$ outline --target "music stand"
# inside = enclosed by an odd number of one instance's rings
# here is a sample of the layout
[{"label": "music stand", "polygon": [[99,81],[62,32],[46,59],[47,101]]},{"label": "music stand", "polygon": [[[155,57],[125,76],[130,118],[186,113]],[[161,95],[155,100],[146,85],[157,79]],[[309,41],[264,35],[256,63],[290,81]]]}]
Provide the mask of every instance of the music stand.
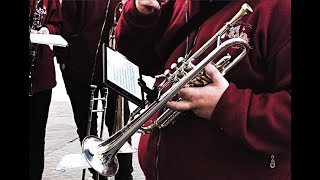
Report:
[{"label": "music stand", "polygon": [[126,57],[117,51],[109,47],[104,43],[103,48],[102,56],[103,62],[107,64],[103,64],[103,83],[108,87],[112,89],[118,93],[125,98],[126,98],[136,105],[142,108],[145,108],[144,92],[140,82],[142,79],[142,75],[138,66],[133,63]]}]

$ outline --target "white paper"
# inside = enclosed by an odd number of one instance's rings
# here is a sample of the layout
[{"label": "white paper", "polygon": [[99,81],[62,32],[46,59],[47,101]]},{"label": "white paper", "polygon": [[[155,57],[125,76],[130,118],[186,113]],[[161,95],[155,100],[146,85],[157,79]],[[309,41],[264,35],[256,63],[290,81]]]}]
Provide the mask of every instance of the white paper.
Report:
[{"label": "white paper", "polygon": [[91,167],[86,160],[83,154],[69,154],[64,156],[58,165],[55,169],[55,170],[60,171],[65,171],[69,169],[86,169]]},{"label": "white paper", "polygon": [[107,79],[120,87],[137,98],[141,100],[142,100],[142,94],[140,85],[138,84],[138,80],[140,77],[139,67],[134,64],[127,59],[121,54],[107,47]]},{"label": "white paper", "polygon": [[30,39],[31,43],[43,44],[57,46],[65,47],[69,44],[67,42],[62,36],[54,34],[36,34],[30,33]]}]

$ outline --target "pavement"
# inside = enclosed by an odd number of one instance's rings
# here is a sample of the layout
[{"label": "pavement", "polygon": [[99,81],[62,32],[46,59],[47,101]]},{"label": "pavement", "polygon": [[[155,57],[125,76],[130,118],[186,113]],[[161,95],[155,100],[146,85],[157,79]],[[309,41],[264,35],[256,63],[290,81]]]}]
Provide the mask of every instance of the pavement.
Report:
[{"label": "pavement", "polygon": [[[50,107],[49,116],[46,130],[45,159],[45,166],[42,180],[81,180],[83,171],[88,165],[82,156],[80,142],[77,134],[71,106],[69,98],[66,93],[61,73],[56,63],[57,86],[53,90],[52,101]],[[133,155],[133,166],[134,170],[132,174],[134,180],[145,180],[145,177],[140,167],[137,156],[137,151]],[[140,135],[139,133],[135,133],[132,137],[132,146],[137,149],[139,141]],[[107,138],[108,136],[107,128],[103,127],[103,139]],[[90,171],[86,170],[86,180],[92,180]],[[98,122],[98,131],[100,131],[100,122]],[[131,105],[130,110],[135,107]],[[114,178],[112,177],[108,179],[114,180]]]}]

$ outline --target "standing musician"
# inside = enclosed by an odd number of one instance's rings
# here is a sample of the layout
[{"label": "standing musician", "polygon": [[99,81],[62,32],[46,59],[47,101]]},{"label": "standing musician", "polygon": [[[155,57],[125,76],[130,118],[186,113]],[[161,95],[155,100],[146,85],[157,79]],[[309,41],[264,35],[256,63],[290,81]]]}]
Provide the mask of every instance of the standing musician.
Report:
[{"label": "standing musician", "polygon": [[[213,1],[185,0],[167,1],[159,0],[128,0],[124,5],[116,30],[116,39],[118,51],[130,59],[140,67],[143,74],[154,76],[161,74],[166,70],[175,71],[169,67],[177,61],[179,57],[189,57],[194,53],[212,37],[237,13],[245,2],[252,8],[252,12],[246,15],[221,35],[219,40],[221,44],[231,38],[241,38],[251,45],[246,56],[224,76],[220,72],[213,64],[209,63],[204,69],[212,81],[208,85],[199,87],[183,87],[178,91],[179,101],[169,101],[165,107],[183,113],[176,118],[174,123],[162,129],[156,129],[150,134],[141,135],[138,149],[139,161],[147,180],[175,180],[179,179],[188,180],[271,180],[291,180],[291,174],[291,4],[291,0],[259,0]],[[192,22],[192,18],[209,9],[216,9],[205,21],[184,37],[180,44],[175,42],[185,24]],[[217,46],[218,42],[213,44],[194,60],[192,64],[198,64]],[[224,51],[233,58],[243,50],[235,44]],[[145,123],[145,127],[157,118],[162,112],[154,113],[152,118]],[[157,87],[165,78],[157,78],[155,83]],[[177,43],[171,51],[168,46]],[[216,58],[214,64],[220,59]]]},{"label": "standing musician", "polygon": [[[56,86],[56,79],[54,63],[54,54],[48,45],[35,44],[31,43],[30,71],[29,108],[30,115],[29,120],[30,121],[29,128],[29,180],[41,180],[44,167],[44,156],[45,142],[46,126],[48,118],[49,107],[51,102],[52,92],[52,88]],[[51,34],[59,34],[62,20],[61,7],[59,0],[29,0],[29,6],[30,10],[29,21],[30,33]]]},{"label": "standing musician", "polygon": [[[80,144],[87,135],[88,115],[91,91],[89,86],[93,84],[98,86],[95,92],[95,97],[98,97],[99,91],[103,91],[104,85],[102,81],[102,44],[109,42],[109,32],[114,22],[114,12],[121,0],[84,0],[80,1],[70,0],[62,0],[62,7],[63,20],[62,29],[62,35],[67,41],[69,46],[65,48],[54,47],[60,67],[64,81],[66,90],[71,102],[75,121],[80,142]],[[131,180],[133,171],[132,162],[132,153],[122,153],[117,155],[120,167],[118,172],[115,176],[115,180]],[[117,93],[109,89],[108,91],[106,117],[105,123],[110,134],[113,130],[114,123]],[[97,136],[97,113],[93,111],[91,119],[91,126],[90,134]],[[127,123],[129,110],[128,102],[126,100],[124,106],[124,123]],[[96,172],[91,168],[88,170],[93,174],[92,178],[96,179]],[[100,175],[98,179],[108,179]],[[97,106],[97,101],[95,101],[94,110]]]}]

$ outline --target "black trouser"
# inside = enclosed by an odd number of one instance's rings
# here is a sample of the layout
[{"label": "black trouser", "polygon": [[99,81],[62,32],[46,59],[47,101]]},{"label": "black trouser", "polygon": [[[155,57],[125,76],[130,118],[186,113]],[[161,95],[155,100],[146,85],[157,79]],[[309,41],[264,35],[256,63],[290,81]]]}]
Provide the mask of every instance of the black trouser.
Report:
[{"label": "black trouser", "polygon": [[[75,121],[77,128],[77,132],[79,136],[80,142],[81,143],[83,139],[87,136],[87,129],[89,114],[90,94],[91,96],[90,88],[89,86],[74,82],[64,78],[65,87],[70,99],[73,111]],[[133,170],[132,163],[132,153],[127,153],[125,154],[117,154],[118,159],[119,163],[119,170],[115,177],[116,180],[131,180],[132,176],[131,174]],[[113,90],[108,89],[107,109],[105,123],[108,129],[108,133],[112,133],[113,130],[116,99],[117,94]],[[92,113],[91,122],[90,134],[97,136],[97,113]],[[127,123],[129,112],[129,108],[128,103],[129,102],[125,101],[125,108],[127,109],[125,115],[125,124]],[[94,101],[94,108],[92,109],[97,109],[97,101]],[[99,92],[97,89],[95,92],[95,97],[97,97]],[[96,173],[91,168],[88,170],[94,174]],[[98,90],[102,88],[98,86]],[[104,179],[101,176],[100,179]]]},{"label": "black trouser", "polygon": [[29,180],[41,180],[44,168],[44,160],[45,142],[46,128],[48,117],[49,109],[51,101],[52,93],[52,89],[44,91],[35,94],[29,98],[29,111],[30,115],[29,120],[29,173]]}]

